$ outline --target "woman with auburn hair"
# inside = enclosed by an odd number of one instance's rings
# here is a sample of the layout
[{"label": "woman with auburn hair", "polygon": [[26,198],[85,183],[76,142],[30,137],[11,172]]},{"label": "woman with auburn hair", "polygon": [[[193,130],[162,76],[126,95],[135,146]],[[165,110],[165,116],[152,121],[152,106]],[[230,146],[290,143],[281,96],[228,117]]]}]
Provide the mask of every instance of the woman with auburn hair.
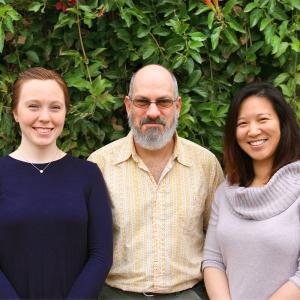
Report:
[{"label": "woman with auburn hair", "polygon": [[19,75],[13,86],[13,100],[12,107],[14,119],[19,124],[21,132],[21,142],[17,149],[7,156],[0,158],[0,299],[52,300],[73,299],[96,299],[112,264],[112,223],[108,192],[101,174],[96,164],[72,157],[57,147],[57,140],[63,129],[66,113],[69,107],[69,96],[68,89],[62,77],[54,71],[38,67],[29,69]]},{"label": "woman with auburn hair", "polygon": [[280,91],[269,83],[253,83],[242,88],[235,96],[230,106],[225,127],[224,142],[224,161],[227,180],[221,184],[216,192],[212,207],[212,211],[204,248],[204,256],[202,266],[206,286],[210,299],[235,300],[300,300],[300,134],[295,114],[284,98]]}]

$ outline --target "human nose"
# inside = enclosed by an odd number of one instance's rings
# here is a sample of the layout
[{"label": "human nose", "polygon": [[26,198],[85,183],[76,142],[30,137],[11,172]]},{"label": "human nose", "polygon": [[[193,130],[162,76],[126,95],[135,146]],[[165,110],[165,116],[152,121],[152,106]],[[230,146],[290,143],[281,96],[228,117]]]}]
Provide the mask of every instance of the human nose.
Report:
[{"label": "human nose", "polygon": [[41,109],[39,117],[39,120],[43,122],[48,122],[49,120],[49,110],[45,107]]},{"label": "human nose", "polygon": [[259,124],[255,123],[250,123],[249,128],[248,135],[251,136],[256,136],[261,133],[261,128],[260,130]]},{"label": "human nose", "polygon": [[155,102],[151,102],[148,104],[150,104],[148,108],[146,114],[148,115],[146,116],[152,119],[156,119],[160,114],[160,111]]}]

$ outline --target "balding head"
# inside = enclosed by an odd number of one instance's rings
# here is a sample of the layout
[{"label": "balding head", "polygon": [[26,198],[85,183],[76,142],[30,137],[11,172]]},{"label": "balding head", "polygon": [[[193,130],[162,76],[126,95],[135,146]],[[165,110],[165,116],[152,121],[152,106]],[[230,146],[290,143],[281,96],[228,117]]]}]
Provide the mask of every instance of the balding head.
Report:
[{"label": "balding head", "polygon": [[131,79],[129,89],[128,95],[131,99],[135,92],[135,88],[140,85],[140,83],[144,84],[145,83],[150,83],[153,87],[157,87],[163,84],[173,85],[172,86],[173,95],[174,99],[177,99],[179,95],[178,90],[178,86],[177,81],[173,73],[164,67],[160,65],[155,64],[151,64],[145,66],[141,68],[135,73],[133,75]]}]

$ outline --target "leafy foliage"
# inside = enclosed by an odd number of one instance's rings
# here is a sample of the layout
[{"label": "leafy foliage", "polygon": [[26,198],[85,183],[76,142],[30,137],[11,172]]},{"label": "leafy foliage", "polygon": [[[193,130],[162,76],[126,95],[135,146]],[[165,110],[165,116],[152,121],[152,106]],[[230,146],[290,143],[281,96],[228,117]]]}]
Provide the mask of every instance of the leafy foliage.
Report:
[{"label": "leafy foliage", "polygon": [[300,71],[299,55],[300,7],[298,0],[256,0],[252,1],[240,0],[217,1],[183,0],[105,0],[71,0],[67,1],[41,0],[32,1],[0,0],[0,83],[1,95],[0,110],[1,126],[0,154],[3,155],[13,150],[19,141],[17,126],[13,123],[10,112],[11,94],[11,84],[20,71],[32,66],[42,66],[56,70],[64,76],[71,92],[72,106],[68,116],[66,126],[60,141],[62,148],[76,156],[85,157],[94,150],[111,141],[126,135],[128,128],[122,100],[127,91],[130,77],[135,70],[143,65],[151,63],[159,63],[173,70],[178,79],[180,91],[183,98],[183,104],[178,131],[180,135],[208,147],[218,155],[222,153],[222,134],[225,117],[232,94],[243,85],[254,80],[267,80],[272,82],[282,90],[287,99],[295,108],[300,120],[300,103],[299,99]]}]

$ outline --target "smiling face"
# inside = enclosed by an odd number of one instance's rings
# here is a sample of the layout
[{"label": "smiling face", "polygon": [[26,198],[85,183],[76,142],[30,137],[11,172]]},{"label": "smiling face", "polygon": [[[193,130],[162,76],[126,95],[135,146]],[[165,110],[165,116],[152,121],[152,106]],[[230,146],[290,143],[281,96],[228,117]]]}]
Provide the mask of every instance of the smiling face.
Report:
[{"label": "smiling face", "polygon": [[33,79],[23,82],[20,91],[17,104],[13,111],[14,119],[19,123],[22,135],[22,139],[21,143],[31,146],[38,147],[51,147],[56,146],[56,141],[63,129],[66,112],[66,107],[64,94],[61,88],[55,80],[41,80]]},{"label": "smiling face", "polygon": [[267,165],[270,169],[272,166],[275,152],[279,143],[281,134],[280,127],[280,122],[278,116],[271,103],[266,97],[254,96],[250,96],[243,101],[240,107],[237,123],[236,134],[237,142],[240,148],[252,158],[254,166],[258,166],[260,164]]},{"label": "smiling face", "polygon": [[[133,92],[131,98],[128,96],[125,97],[125,104],[128,115],[129,123],[136,143],[147,149],[153,150],[162,148],[171,140],[174,135],[176,128],[181,105],[181,97],[176,98],[175,93],[174,82],[170,73],[162,67],[157,65],[151,65],[145,67],[138,71],[135,77],[133,87]],[[142,108],[135,106],[131,100],[142,100],[154,102],[160,100],[176,100],[171,106],[166,108],[162,107],[158,107],[155,103],[151,103],[148,107]]]}]

